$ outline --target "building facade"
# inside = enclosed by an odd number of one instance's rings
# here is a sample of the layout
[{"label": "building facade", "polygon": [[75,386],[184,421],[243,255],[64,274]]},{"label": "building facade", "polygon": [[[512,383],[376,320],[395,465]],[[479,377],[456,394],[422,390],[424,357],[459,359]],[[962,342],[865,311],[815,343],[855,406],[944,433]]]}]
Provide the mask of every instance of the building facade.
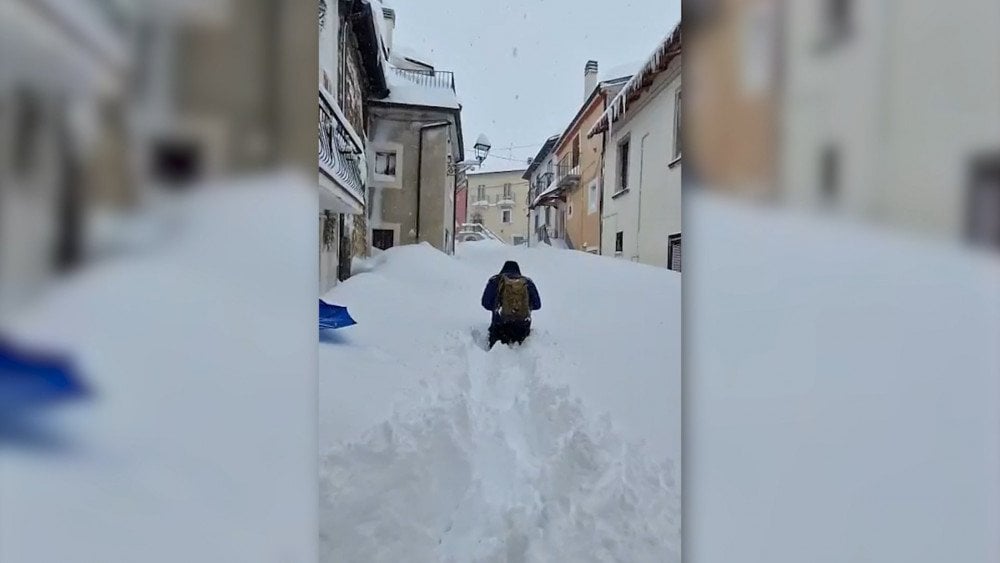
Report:
[{"label": "building facade", "polygon": [[524,179],[525,169],[503,171],[468,173],[469,198],[467,223],[481,225],[506,243],[514,245],[527,244],[529,234],[528,209],[528,197],[529,189],[528,182]]},{"label": "building facade", "polygon": [[604,153],[603,138],[588,137],[587,133],[602,115],[608,103],[628,80],[629,76],[615,77],[598,82],[598,63],[592,60],[587,62],[584,73],[584,101],[552,149],[555,161],[555,180],[532,202],[536,206],[550,206],[555,208],[556,220],[566,245],[570,248],[599,254],[601,242],[601,211],[603,187],[601,181]]},{"label": "building facade", "polygon": [[368,2],[357,1],[345,2],[320,0],[319,43],[319,182],[320,292],[324,292],[337,282],[350,276],[352,257],[368,255],[367,150],[369,122],[368,99],[387,96],[385,73],[388,62],[389,48],[386,22],[394,19],[392,13]]},{"label": "building facade", "polygon": [[536,205],[539,196],[551,187],[555,179],[556,160],[553,148],[561,136],[557,134],[547,139],[533,159],[521,179],[528,181],[529,187],[528,201],[529,205],[529,236],[528,243],[530,247],[540,243],[551,244],[552,239],[558,239],[562,238],[561,223],[558,219],[558,214],[553,212],[555,206],[545,205]]},{"label": "building facade", "polygon": [[128,141],[126,110],[128,77],[133,64],[127,44],[134,23],[128,15],[105,3],[83,0],[73,5],[47,0],[12,0],[0,4],[0,52],[4,53],[0,91],[0,191],[0,314],[32,301],[53,278],[87,260],[88,221],[93,211],[106,208],[119,209],[132,204],[137,198],[125,158]]},{"label": "building facade", "polygon": [[778,153],[782,66],[781,48],[782,28],[781,0],[722,0],[692,2],[685,10],[685,30],[688,46],[688,91],[698,100],[687,107],[686,175],[688,179],[720,193],[759,200],[775,200],[778,195]]},{"label": "building facade", "polygon": [[598,139],[606,146],[602,173],[605,189],[603,205],[601,254],[680,271],[681,266],[681,36],[679,27],[662,41],[652,56],[621,90],[588,133],[592,139]]},{"label": "building facade", "polygon": [[[783,108],[781,122],[780,184],[783,199],[794,206],[840,214],[909,231],[952,240],[970,239],[1000,250],[1000,126],[1000,82],[995,78],[1000,64],[1000,11],[991,3],[963,3],[961,9],[942,10],[940,3],[924,0],[909,2],[838,2],[813,0],[783,3]],[[961,30],[960,38],[947,30]]]}]

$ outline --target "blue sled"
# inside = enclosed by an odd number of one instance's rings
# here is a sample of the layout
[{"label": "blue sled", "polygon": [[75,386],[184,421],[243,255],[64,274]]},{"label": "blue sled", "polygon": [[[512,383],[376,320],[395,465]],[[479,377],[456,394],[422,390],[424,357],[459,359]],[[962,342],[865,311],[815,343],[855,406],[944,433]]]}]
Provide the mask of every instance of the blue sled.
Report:
[{"label": "blue sled", "polygon": [[355,320],[350,315],[346,307],[329,304],[321,300],[319,302],[319,329],[337,329],[357,324]]},{"label": "blue sled", "polygon": [[12,414],[62,400],[79,398],[90,394],[67,359],[48,354],[27,350],[0,337],[0,413],[8,413]]}]

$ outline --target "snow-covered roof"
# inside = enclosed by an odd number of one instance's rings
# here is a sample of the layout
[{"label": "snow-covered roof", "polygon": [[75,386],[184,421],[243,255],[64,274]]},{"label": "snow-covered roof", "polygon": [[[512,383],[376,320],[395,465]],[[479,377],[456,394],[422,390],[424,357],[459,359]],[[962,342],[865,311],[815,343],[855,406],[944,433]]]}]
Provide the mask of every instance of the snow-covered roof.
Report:
[{"label": "snow-covered roof", "polygon": [[433,69],[434,65],[428,57],[421,53],[409,47],[394,42],[391,48],[390,59],[390,63],[394,66],[400,68],[410,68],[416,70],[424,70],[428,68]]},{"label": "snow-covered roof", "polygon": [[451,82],[443,79],[446,75],[438,73],[427,75],[419,75],[408,70],[391,66],[386,68],[386,80],[390,92],[388,96],[380,101],[386,103],[412,105],[453,109],[461,109],[461,105]]},{"label": "snow-covered roof", "polygon": [[540,201],[553,194],[559,190],[559,186],[557,178],[553,177],[550,182],[548,186],[541,192],[537,195],[531,203],[531,207],[537,206]]},{"label": "snow-covered roof", "polygon": [[385,38],[387,34],[387,24],[384,17],[382,0],[362,0],[363,3],[370,5],[372,18],[373,19],[375,32],[377,36],[379,49],[383,58],[389,59],[389,49]]},{"label": "snow-covered roof", "polygon": [[630,103],[638,94],[640,90],[651,82],[656,74],[665,70],[671,61],[681,53],[681,25],[678,23],[670,34],[663,39],[643,65],[629,80],[610,103],[605,111],[587,134],[591,136],[606,131],[613,122],[618,120],[626,111]]},{"label": "snow-covered roof", "polygon": [[644,61],[632,61],[632,62],[621,64],[611,67],[606,70],[601,70],[598,75],[598,82],[604,82],[613,81],[618,79],[630,77],[641,69]]},{"label": "snow-covered roof", "polygon": [[523,177],[524,179],[528,179],[534,171],[536,169],[540,166],[549,155],[556,143],[560,139],[560,135],[558,132],[557,134],[550,136],[541,147],[538,152],[532,160]]}]

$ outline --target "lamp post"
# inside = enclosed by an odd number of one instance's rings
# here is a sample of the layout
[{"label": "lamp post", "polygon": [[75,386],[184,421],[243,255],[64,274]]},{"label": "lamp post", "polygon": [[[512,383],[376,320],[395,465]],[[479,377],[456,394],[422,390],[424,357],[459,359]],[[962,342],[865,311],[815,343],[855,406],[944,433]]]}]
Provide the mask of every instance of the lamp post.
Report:
[{"label": "lamp post", "polygon": [[458,174],[479,166],[485,161],[491,148],[491,143],[485,134],[480,134],[477,139],[474,145],[475,159],[467,159],[457,163],[448,163],[448,174],[453,176],[453,210],[454,226],[455,232],[452,238],[452,243],[453,249],[457,242],[458,227],[457,208],[457,198]]}]

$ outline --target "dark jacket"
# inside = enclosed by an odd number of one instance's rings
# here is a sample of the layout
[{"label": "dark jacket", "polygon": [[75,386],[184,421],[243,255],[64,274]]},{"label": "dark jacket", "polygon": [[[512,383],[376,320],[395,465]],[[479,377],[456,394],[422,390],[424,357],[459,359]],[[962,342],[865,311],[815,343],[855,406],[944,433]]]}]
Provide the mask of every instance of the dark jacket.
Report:
[{"label": "dark jacket", "polygon": [[516,262],[508,261],[504,265],[500,273],[495,275],[490,278],[484,290],[482,298],[482,305],[485,309],[493,312],[492,323],[497,323],[501,320],[496,310],[498,306],[498,286],[500,276],[505,275],[513,277],[523,277],[527,282],[527,286],[529,293],[529,304],[532,311],[539,310],[541,306],[540,296],[534,283],[531,279],[521,275],[519,266]]}]

